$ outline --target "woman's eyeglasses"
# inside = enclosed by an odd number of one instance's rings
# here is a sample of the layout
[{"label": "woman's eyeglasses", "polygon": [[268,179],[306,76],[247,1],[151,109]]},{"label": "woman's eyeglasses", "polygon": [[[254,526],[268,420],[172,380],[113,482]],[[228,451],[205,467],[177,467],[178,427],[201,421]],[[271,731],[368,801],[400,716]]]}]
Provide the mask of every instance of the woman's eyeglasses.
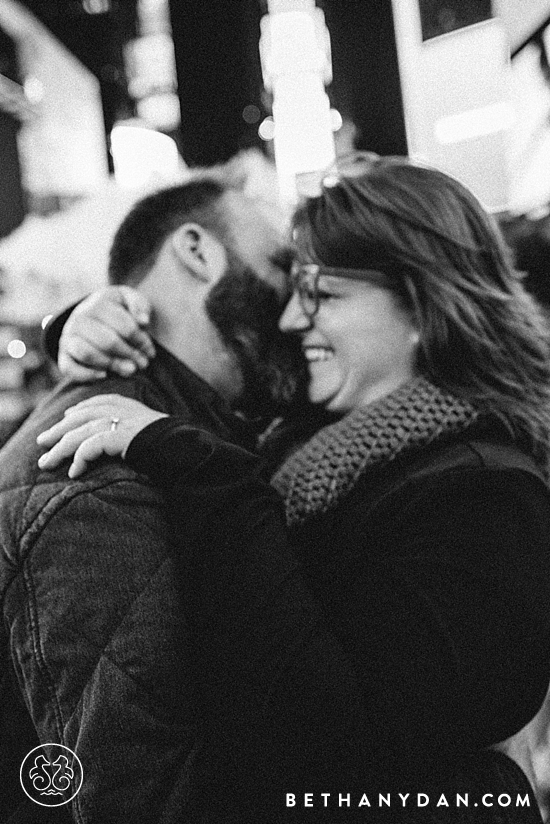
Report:
[{"label": "woman's eyeglasses", "polygon": [[310,263],[302,263],[295,261],[292,265],[290,275],[291,288],[297,295],[303,312],[310,321],[318,312],[320,303],[319,284],[320,277],[326,276],[361,281],[367,281],[386,288],[390,287],[391,283],[390,278],[385,274],[377,270],[331,267]]}]

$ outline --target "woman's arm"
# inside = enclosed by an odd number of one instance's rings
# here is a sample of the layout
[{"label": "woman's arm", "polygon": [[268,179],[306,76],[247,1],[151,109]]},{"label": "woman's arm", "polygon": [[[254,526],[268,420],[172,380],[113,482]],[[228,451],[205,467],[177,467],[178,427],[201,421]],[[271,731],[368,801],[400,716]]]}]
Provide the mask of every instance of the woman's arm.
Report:
[{"label": "woman's arm", "polygon": [[151,311],[148,301],[139,291],[127,286],[110,286],[99,290],[51,320],[44,332],[44,346],[49,357],[56,362],[63,376],[82,382],[97,380],[105,377],[108,371],[127,377],[140,368],[145,368],[155,353],[154,345],[147,331],[150,319]]},{"label": "woman's arm", "polygon": [[[542,704],[550,678],[550,558],[548,551],[550,512],[548,492],[536,477],[521,471],[482,470],[448,473],[423,484],[405,505],[397,529],[390,521],[378,527],[393,536],[385,541],[383,561],[363,508],[348,512],[354,522],[353,536],[339,528],[333,532],[332,561],[319,563],[315,545],[296,563],[279,500],[261,478],[250,456],[229,453],[216,443],[195,474],[180,475],[177,456],[187,452],[185,430],[161,421],[142,431],[128,450],[127,459],[136,470],[144,471],[154,463],[155,441],[170,458],[166,473],[151,476],[162,487],[173,512],[184,513],[187,507],[201,512],[196,537],[206,545],[219,541],[220,557],[227,565],[219,603],[213,602],[214,615],[237,603],[241,582],[249,581],[243,603],[245,612],[253,607],[255,593],[264,592],[256,627],[265,629],[264,690],[277,697],[279,685],[273,678],[269,641],[277,638],[282,605],[307,607],[308,620],[315,622],[315,636],[304,635],[306,612],[285,638],[301,638],[298,648],[286,647],[283,662],[289,678],[284,697],[293,711],[326,687],[325,672],[329,659],[342,673],[342,684],[353,684],[355,721],[372,753],[393,762],[411,759],[436,764],[461,752],[479,750],[513,734],[530,720]],[[264,559],[275,554],[286,577],[276,578],[272,568],[261,587],[255,577]],[[324,665],[314,657],[319,643],[323,651]]]}]

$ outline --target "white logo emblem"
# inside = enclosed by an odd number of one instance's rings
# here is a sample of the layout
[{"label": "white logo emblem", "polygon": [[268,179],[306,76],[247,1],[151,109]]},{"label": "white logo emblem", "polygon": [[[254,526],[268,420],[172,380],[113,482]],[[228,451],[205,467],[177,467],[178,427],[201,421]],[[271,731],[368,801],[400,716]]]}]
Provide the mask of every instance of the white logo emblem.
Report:
[{"label": "white logo emblem", "polygon": [[32,801],[42,806],[55,807],[69,803],[80,791],[83,780],[83,768],[78,756],[70,749],[62,745],[54,743],[48,743],[36,747],[27,754],[21,765],[20,772],[20,782],[25,793]]}]

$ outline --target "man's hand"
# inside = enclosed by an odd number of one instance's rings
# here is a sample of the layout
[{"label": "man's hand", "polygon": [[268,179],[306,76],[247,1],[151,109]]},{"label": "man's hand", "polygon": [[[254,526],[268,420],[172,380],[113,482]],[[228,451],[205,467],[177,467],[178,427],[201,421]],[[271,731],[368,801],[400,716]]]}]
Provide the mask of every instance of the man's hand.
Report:
[{"label": "man's hand", "polygon": [[87,382],[104,378],[109,371],[127,378],[137,370],[145,368],[155,353],[154,343],[147,331],[152,309],[147,299],[139,292],[131,287],[122,285],[106,287],[94,293],[80,303],[73,311],[65,324],[59,343],[58,367],[63,375],[80,382]]}]

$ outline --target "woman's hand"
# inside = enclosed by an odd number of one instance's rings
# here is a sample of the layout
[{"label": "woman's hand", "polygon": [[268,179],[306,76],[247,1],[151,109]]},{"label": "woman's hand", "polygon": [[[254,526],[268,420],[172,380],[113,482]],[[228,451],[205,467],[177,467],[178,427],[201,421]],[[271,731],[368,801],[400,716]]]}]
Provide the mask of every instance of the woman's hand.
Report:
[{"label": "woman's hand", "polygon": [[105,377],[108,371],[127,377],[138,369],[146,367],[155,354],[155,348],[147,329],[150,320],[151,308],[147,299],[135,289],[124,286],[110,286],[95,292],[76,306],[64,325],[59,344],[58,366],[62,374],[79,382],[97,380]]},{"label": "woman's hand", "polygon": [[149,424],[156,420],[167,416],[163,413],[151,409],[135,400],[114,394],[104,394],[85,400],[66,410],[64,418],[48,430],[40,434],[37,439],[38,445],[50,448],[40,458],[38,462],[41,469],[46,470],[55,469],[64,459],[73,458],[68,474],[73,479],[82,474],[90,462],[97,459],[103,454],[124,457],[129,444],[138,433]]}]

